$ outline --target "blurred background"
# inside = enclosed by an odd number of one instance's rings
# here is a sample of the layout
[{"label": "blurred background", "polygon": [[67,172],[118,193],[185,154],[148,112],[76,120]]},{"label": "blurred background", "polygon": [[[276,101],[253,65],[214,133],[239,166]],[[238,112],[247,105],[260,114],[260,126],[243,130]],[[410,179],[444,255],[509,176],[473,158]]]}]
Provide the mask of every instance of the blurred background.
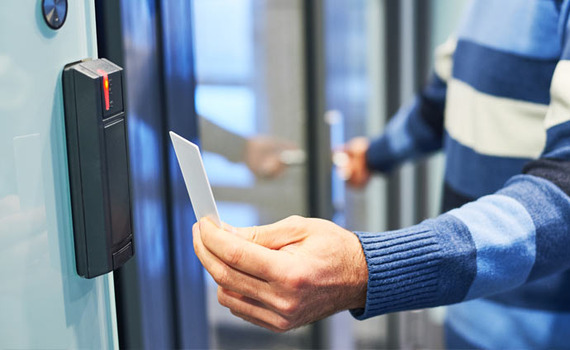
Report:
[{"label": "blurred background", "polygon": [[[411,225],[439,213],[443,160],[440,154],[414,165],[408,164],[388,176],[375,176],[363,191],[347,188],[332,165],[332,151],[355,136],[378,136],[389,119],[422,86],[430,73],[434,48],[445,41],[459,21],[466,0],[152,0],[127,1],[101,0],[69,3],[67,22],[56,32],[46,26],[40,12],[45,1],[3,2],[0,6],[0,34],[19,27],[16,35],[0,35],[0,132],[2,169],[0,180],[0,247],[6,251],[0,266],[20,266],[0,269],[0,281],[17,281],[0,285],[0,322],[0,347],[78,347],[256,349],[296,349],[443,348],[441,331],[444,309],[405,312],[357,322],[346,312],[285,334],[275,334],[237,319],[216,302],[216,284],[204,272],[192,251],[191,227],[195,220],[167,133],[170,129],[201,145],[206,168],[222,220],[234,226],[264,225],[294,214],[331,219],[350,230],[383,231]],[[114,273],[87,281],[75,275],[71,235],[60,73],[66,63],[89,57],[105,57],[123,67],[130,158],[132,214],[136,256]],[[5,209],[7,204],[23,199],[21,169],[29,169],[29,159],[43,159],[36,176],[25,179],[38,186],[42,200],[32,208]],[[21,143],[31,157],[21,160]],[[27,135],[38,135],[31,143],[20,138]],[[29,104],[32,92],[43,97]],[[41,330],[46,323],[55,325],[48,330]],[[60,300],[51,307],[44,307],[52,300]]]},{"label": "blurred background", "polygon": [[[356,136],[379,136],[388,118],[420,88],[430,72],[434,48],[445,41],[458,21],[465,2],[438,0],[422,1],[342,0],[306,1],[286,0],[193,0],[197,113],[200,117],[254,142],[260,135],[269,136],[278,150],[285,140],[301,150],[308,156],[270,177],[256,176],[244,161],[232,163],[221,148],[218,153],[205,152],[205,163],[223,219],[235,226],[250,226],[270,223],[293,214],[331,218],[350,230],[381,231],[411,225],[438,213],[443,161],[439,155],[418,165],[407,165],[389,177],[376,176],[364,190],[350,190],[331,168],[330,151]],[[275,335],[237,319],[216,302],[216,284],[208,278],[207,291],[209,322],[214,348],[299,348],[322,347],[342,349],[389,348],[443,348],[441,336],[442,309],[395,314],[360,322],[344,312],[318,324],[283,335]],[[201,142],[207,147],[210,139],[219,140],[207,125],[200,129]]]}]

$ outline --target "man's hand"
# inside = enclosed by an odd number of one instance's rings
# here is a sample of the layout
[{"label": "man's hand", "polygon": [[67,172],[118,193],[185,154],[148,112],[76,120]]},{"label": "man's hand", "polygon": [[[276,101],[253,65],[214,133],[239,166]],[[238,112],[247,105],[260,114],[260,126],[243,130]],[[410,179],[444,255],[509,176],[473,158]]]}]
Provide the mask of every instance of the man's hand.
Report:
[{"label": "man's hand", "polygon": [[219,229],[208,219],[203,219],[193,227],[194,249],[202,263],[218,284],[218,301],[224,306],[229,308],[233,314],[250,322],[277,332],[283,332],[318,320],[342,310],[365,307],[368,273],[365,258],[358,238],[352,233],[328,221],[294,216],[270,225],[237,229]]},{"label": "man's hand", "polygon": [[358,137],[351,140],[344,146],[342,151],[346,154],[345,162],[340,167],[341,172],[348,184],[356,188],[364,187],[367,183],[370,177],[370,172],[367,166],[366,159],[366,153],[369,147],[369,142],[367,138],[363,137]]}]

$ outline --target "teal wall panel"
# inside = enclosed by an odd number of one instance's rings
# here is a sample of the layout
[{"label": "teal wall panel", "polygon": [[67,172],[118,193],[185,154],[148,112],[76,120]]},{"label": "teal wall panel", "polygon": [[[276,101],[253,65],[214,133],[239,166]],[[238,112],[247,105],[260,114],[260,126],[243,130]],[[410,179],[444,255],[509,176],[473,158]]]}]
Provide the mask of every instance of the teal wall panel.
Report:
[{"label": "teal wall panel", "polygon": [[51,30],[45,23],[41,14],[41,1],[0,1],[0,348],[117,348],[114,296],[112,274],[89,280],[78,277],[75,267],[65,140],[61,78],[62,69],[66,63],[89,57],[96,57],[95,16],[92,1],[70,1],[66,24],[58,31]]}]

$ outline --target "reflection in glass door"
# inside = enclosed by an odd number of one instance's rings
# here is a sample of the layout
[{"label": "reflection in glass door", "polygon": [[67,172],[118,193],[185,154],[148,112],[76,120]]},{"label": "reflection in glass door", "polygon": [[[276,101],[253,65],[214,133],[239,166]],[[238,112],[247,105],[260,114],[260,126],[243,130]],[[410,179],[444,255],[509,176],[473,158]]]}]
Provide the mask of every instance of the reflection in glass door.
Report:
[{"label": "reflection in glass door", "polygon": [[[200,139],[204,154],[204,163],[212,185],[222,220],[234,226],[250,226],[270,223],[294,214],[307,215],[306,202],[306,174],[304,144],[305,136],[305,122],[303,2],[299,0],[194,0],[193,7],[197,87],[196,92],[197,111],[200,116]],[[208,279],[208,311],[213,348],[305,348],[309,346],[309,328],[303,328],[283,335],[279,335],[249,324],[235,317],[217,303],[215,283]]]}]

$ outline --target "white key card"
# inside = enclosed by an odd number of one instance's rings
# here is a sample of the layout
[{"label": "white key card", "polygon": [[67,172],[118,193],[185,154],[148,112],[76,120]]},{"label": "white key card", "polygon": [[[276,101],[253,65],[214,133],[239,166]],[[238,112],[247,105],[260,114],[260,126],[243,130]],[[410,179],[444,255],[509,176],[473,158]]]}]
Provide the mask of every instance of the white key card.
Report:
[{"label": "white key card", "polygon": [[213,195],[203,164],[202,158],[198,146],[173,132],[169,132],[173,144],[178,161],[194,211],[196,218],[199,220],[204,217],[210,218],[218,227],[221,227],[221,223]]}]

